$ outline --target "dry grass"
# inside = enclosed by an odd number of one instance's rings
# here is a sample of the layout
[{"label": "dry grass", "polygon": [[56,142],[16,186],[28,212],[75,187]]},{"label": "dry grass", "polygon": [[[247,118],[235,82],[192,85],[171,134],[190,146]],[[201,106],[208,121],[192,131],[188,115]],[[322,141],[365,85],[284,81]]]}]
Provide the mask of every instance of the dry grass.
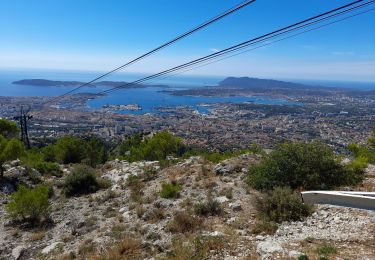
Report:
[{"label": "dry grass", "polygon": [[34,233],[30,236],[29,241],[33,241],[32,242],[41,240],[45,237],[46,233],[47,232],[41,231],[40,232]]},{"label": "dry grass", "polygon": [[149,216],[148,217],[148,221],[153,224],[156,223],[165,218],[165,210],[162,208],[154,208],[151,212]]},{"label": "dry grass", "polygon": [[311,259],[319,259],[322,257],[326,257],[326,259],[375,259],[375,241],[359,242],[342,242],[334,241],[318,240],[311,238],[309,238],[301,242],[299,248],[288,248],[291,250],[296,250],[302,252],[307,255]]},{"label": "dry grass", "polygon": [[213,255],[224,251],[227,245],[225,239],[221,237],[207,237],[188,235],[184,235],[178,236],[173,240],[173,242],[171,253],[167,255],[165,259],[170,260],[175,260],[198,259],[223,259],[223,256]]},{"label": "dry grass", "polygon": [[107,251],[103,253],[99,254],[97,253],[90,256],[86,259],[93,260],[130,260],[143,259],[144,257],[144,251],[140,242],[137,240],[130,238],[125,238],[121,241],[115,246],[111,248]]},{"label": "dry grass", "polygon": [[203,226],[203,219],[195,216],[186,211],[175,212],[173,220],[169,223],[168,228],[172,233],[183,233],[194,232],[202,228]]}]

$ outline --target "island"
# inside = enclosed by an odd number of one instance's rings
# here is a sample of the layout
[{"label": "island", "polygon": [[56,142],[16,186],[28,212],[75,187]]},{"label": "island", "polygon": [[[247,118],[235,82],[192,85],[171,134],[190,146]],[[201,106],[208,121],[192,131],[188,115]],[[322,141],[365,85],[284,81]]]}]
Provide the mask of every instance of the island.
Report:
[{"label": "island", "polygon": [[95,82],[88,84],[86,82],[74,81],[62,81],[42,79],[24,79],[12,82],[12,84],[19,85],[33,86],[48,87],[78,87],[84,85],[88,87],[95,87],[99,86],[106,87],[114,88],[112,87],[131,88],[136,88],[157,87],[165,88],[169,86],[163,85],[157,85],[135,84],[129,84],[129,82],[121,81],[103,81]]}]

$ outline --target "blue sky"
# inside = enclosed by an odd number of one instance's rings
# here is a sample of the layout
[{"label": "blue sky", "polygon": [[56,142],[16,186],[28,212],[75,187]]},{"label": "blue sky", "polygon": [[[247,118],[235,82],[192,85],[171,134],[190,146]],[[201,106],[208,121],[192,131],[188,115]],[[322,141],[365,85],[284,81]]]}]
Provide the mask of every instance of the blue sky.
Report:
[{"label": "blue sky", "polygon": [[[99,1],[95,0],[0,0],[0,68],[24,68],[80,70],[109,70],[139,55],[184,32],[240,2],[240,0],[119,0]],[[246,76],[280,78],[322,79],[368,81],[375,81],[375,11],[286,41],[263,48],[190,72],[190,74],[227,76]],[[305,1],[297,0],[257,0],[255,3],[180,42],[129,68],[125,71],[148,73],[157,72],[235,44],[347,3],[352,1],[324,0]]]}]

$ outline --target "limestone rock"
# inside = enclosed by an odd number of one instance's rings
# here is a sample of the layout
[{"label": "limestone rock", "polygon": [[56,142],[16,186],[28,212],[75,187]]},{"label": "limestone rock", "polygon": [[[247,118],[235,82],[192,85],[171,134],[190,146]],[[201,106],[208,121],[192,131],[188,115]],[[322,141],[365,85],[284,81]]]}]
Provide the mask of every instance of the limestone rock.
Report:
[{"label": "limestone rock", "polygon": [[257,248],[257,252],[259,255],[270,254],[278,252],[282,252],[283,250],[282,246],[277,242],[269,240],[270,241],[263,241],[259,243],[258,242]]},{"label": "limestone rock", "polygon": [[25,249],[25,247],[21,245],[19,246],[18,246],[13,249],[11,255],[12,253],[12,257],[16,260],[19,259],[22,255]]},{"label": "limestone rock", "polygon": [[55,242],[51,244],[42,249],[41,253],[46,255],[50,253],[57,248],[57,246],[64,244],[61,242]]}]

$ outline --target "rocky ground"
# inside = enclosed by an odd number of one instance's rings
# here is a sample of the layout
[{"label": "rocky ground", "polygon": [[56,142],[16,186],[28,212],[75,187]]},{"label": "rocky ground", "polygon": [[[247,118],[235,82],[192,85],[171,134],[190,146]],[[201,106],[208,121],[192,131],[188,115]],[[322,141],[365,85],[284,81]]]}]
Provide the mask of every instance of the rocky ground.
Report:
[{"label": "rocky ground", "polygon": [[[61,194],[61,178],[39,176],[43,181],[54,185],[55,194],[51,199],[51,216],[52,222],[41,227],[33,227],[12,223],[7,217],[4,207],[8,197],[3,191],[0,196],[0,259],[118,259],[117,251],[128,252],[129,257],[120,259],[295,259],[304,253],[312,259],[319,259],[323,250],[334,249],[328,256],[332,259],[375,259],[375,212],[356,209],[323,205],[316,206],[315,213],[303,221],[282,223],[274,234],[270,234],[255,232],[260,224],[255,207],[255,201],[260,194],[243,183],[247,168],[261,159],[255,155],[243,155],[215,165],[198,157],[191,157],[172,166],[160,169],[158,162],[143,162],[131,163],[116,160],[106,163],[100,170],[100,175],[110,180],[113,185],[107,189],[99,191],[90,195],[68,198]],[[213,216],[196,216],[193,209],[197,203],[217,200],[223,209],[220,215]],[[179,183],[182,188],[178,197],[170,199],[161,198],[160,193],[162,183]],[[8,166],[5,176],[11,176],[32,183],[26,176],[26,170],[16,164]],[[357,189],[374,191],[375,175],[375,166],[368,166],[366,181]],[[185,222],[176,222],[177,215],[190,220]],[[134,175],[140,177],[141,181],[130,182]],[[71,170],[66,165],[64,169],[65,174]],[[106,253],[107,258],[99,256]]]}]

